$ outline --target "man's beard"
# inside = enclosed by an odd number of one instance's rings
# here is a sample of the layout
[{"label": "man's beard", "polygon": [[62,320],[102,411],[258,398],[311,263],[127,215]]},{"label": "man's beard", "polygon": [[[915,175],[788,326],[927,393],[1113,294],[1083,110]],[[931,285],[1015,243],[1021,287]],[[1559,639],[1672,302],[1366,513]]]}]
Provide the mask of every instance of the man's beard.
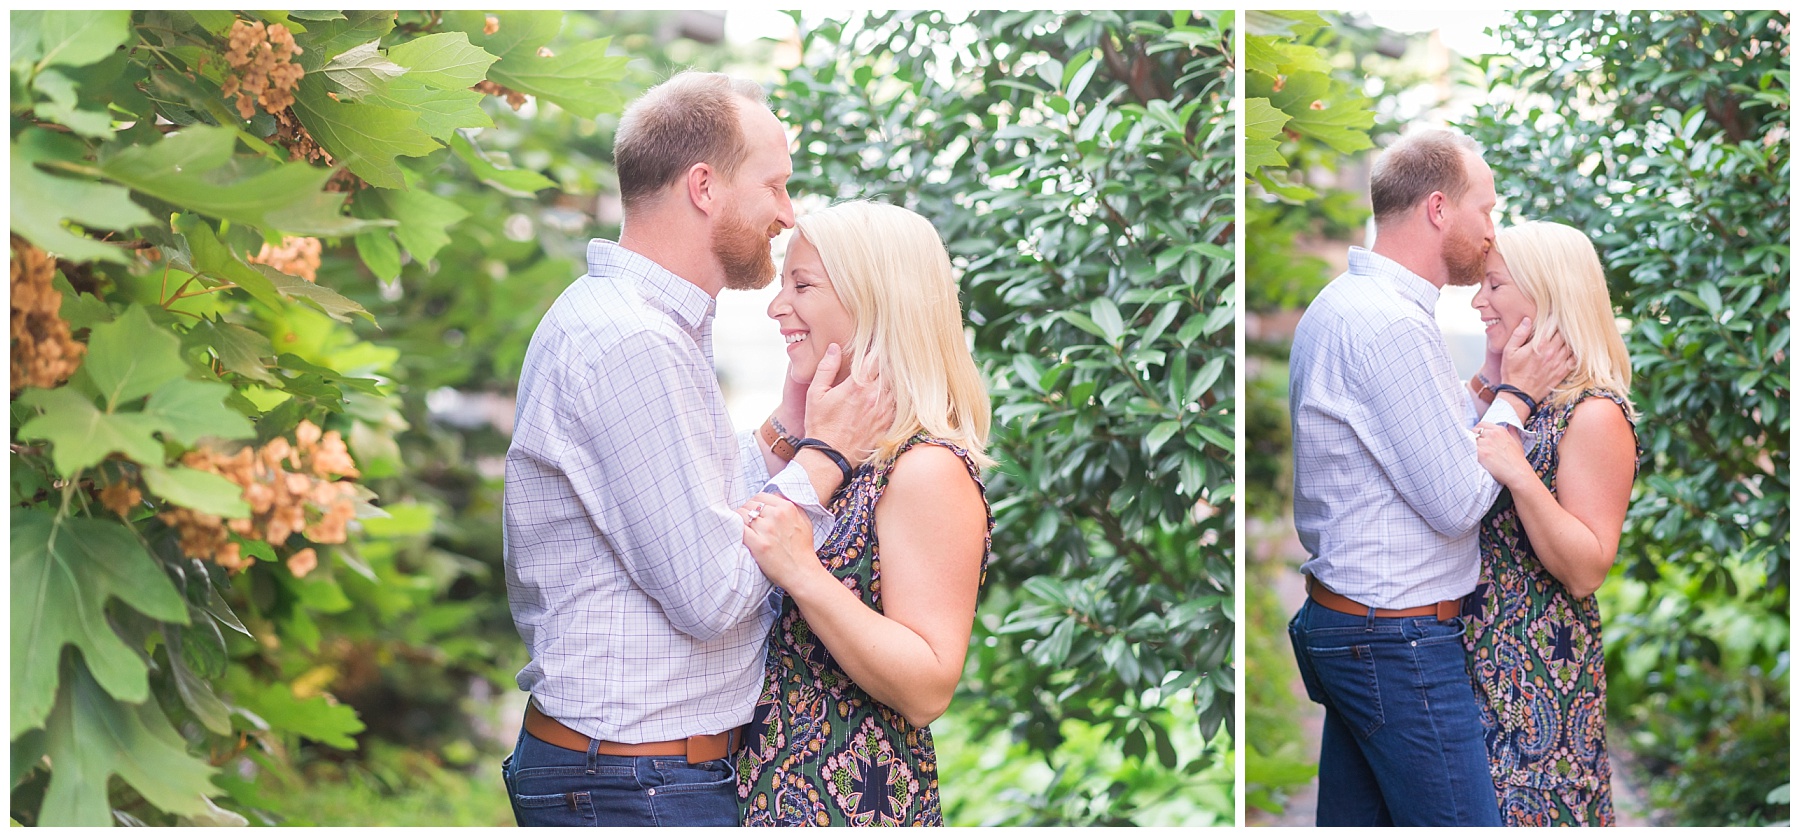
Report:
[{"label": "man's beard", "polygon": [[727,210],[712,232],[711,251],[724,268],[726,288],[737,290],[756,290],[768,286],[776,275],[770,244],[773,235],[779,233],[779,225],[759,231],[733,206]]},{"label": "man's beard", "polygon": [[1454,286],[1475,286],[1481,282],[1484,274],[1487,256],[1485,242],[1482,237],[1457,230],[1446,238],[1443,249],[1443,257],[1448,271],[1447,284]]}]

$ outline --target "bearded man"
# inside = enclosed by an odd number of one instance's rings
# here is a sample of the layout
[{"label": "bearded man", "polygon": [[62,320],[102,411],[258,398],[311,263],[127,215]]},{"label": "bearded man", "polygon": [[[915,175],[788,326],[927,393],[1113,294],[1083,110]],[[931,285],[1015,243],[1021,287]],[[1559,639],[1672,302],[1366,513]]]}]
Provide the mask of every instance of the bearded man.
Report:
[{"label": "bearded man", "polygon": [[[1461,599],[1474,590],[1479,572],[1478,527],[1501,487],[1477,461],[1473,429],[1479,406],[1456,376],[1433,311],[1443,285],[1477,285],[1493,242],[1494,177],[1473,139],[1436,129],[1412,132],[1387,149],[1371,169],[1370,193],[1377,236],[1371,249],[1350,248],[1348,272],[1332,281],[1309,306],[1296,330],[1291,357],[1291,406],[1294,452],[1294,523],[1310,559],[1303,565],[1309,596],[1288,628],[1308,696],[1326,707],[1319,766],[1318,825],[1500,825],[1472,680],[1464,661]],[[1532,322],[1524,320],[1506,345],[1498,393],[1482,420],[1517,428],[1535,403],[1573,368],[1573,357],[1557,334],[1527,344]]]},{"label": "bearded man", "polygon": [[505,565],[511,614],[532,658],[516,679],[531,695],[517,747],[501,766],[518,823],[522,825],[737,825],[738,819],[732,756],[761,689],[765,639],[774,615],[770,585],[742,543],[743,523],[734,510],[757,491],[778,491],[808,512],[820,542],[833,522],[823,505],[891,421],[891,398],[855,378],[831,387],[840,362],[833,346],[804,395],[804,417],[787,415],[787,423],[824,444],[801,449],[789,463],[764,453],[752,433],[732,433],[712,363],[712,319],[720,290],[764,288],[775,275],[769,242],[795,222],[786,184],[792,172],[788,134],[754,83],[714,73],[686,72],[645,93],[623,115],[615,139],[615,162],[624,209],[620,240],[589,242],[586,271],[552,305],[534,333],[521,370],[515,434],[506,459],[504,515]]}]

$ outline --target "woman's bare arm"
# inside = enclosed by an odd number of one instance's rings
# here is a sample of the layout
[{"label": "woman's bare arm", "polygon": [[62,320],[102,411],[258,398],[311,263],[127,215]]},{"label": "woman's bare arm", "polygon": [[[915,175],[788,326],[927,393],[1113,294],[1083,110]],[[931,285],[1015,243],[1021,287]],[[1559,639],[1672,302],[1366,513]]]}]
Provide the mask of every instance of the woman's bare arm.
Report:
[{"label": "woman's bare arm", "polygon": [[[1559,447],[1558,488],[1554,496],[1526,466],[1522,477],[1513,463],[1496,464],[1496,456],[1512,460],[1519,445],[1505,434],[1488,434],[1488,439],[1506,438],[1512,450],[1486,444],[1479,446],[1483,461],[1510,490],[1521,522],[1539,560],[1578,599],[1597,591],[1615,560],[1635,471],[1636,450],[1630,425],[1619,405],[1605,398],[1589,398],[1574,409]],[[1523,461],[1521,450],[1515,460]]]},{"label": "woman's bare arm", "polygon": [[825,569],[811,550],[810,533],[786,519],[794,507],[770,495],[759,495],[749,506],[761,501],[772,522],[746,528],[745,540],[767,575],[793,598],[810,627],[853,680],[871,696],[901,713],[913,726],[924,726],[945,712],[961,673],[972,628],[986,532],[987,513],[978,489],[960,458],[942,446],[922,443],[908,450],[896,463],[874,515],[880,548],[880,578],[883,612],[877,613]]}]

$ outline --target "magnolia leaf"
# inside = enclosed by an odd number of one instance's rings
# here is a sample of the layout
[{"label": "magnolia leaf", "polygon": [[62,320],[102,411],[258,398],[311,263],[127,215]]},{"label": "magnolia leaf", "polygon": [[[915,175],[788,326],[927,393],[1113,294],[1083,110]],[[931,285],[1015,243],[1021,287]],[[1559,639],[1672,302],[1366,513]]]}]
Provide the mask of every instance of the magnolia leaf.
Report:
[{"label": "magnolia leaf", "polygon": [[442,32],[395,45],[387,51],[390,60],[407,69],[409,79],[445,90],[466,90],[485,78],[489,67],[496,61],[497,57],[470,43],[468,34],[461,32]]},{"label": "magnolia leaf", "polygon": [[11,574],[11,728],[15,734],[42,726],[55,701],[63,647],[73,644],[80,650],[84,667],[105,690],[123,701],[145,701],[149,696],[147,667],[137,651],[120,639],[104,615],[107,601],[114,598],[153,619],[186,624],[189,615],[181,595],[132,532],[117,522],[83,517],[56,518],[47,510],[14,508],[11,518],[12,567]]},{"label": "magnolia leaf", "polygon": [[215,437],[223,439],[248,439],[254,436],[254,427],[247,417],[225,405],[224,400],[235,391],[225,383],[180,378],[167,383],[151,395],[142,415],[157,421],[165,437],[191,447],[204,437]]},{"label": "magnolia leaf", "polygon": [[128,259],[123,249],[75,234],[63,225],[66,220],[91,229],[127,230],[138,225],[154,223],[154,218],[132,201],[127,190],[117,186],[53,176],[33,165],[49,157],[38,140],[51,140],[46,130],[31,128],[22,133],[11,149],[11,222],[13,231],[45,250],[75,262],[102,260],[123,263]]},{"label": "magnolia leaf", "polygon": [[477,146],[465,135],[459,132],[452,139],[451,146],[454,153],[467,164],[478,179],[502,192],[515,197],[531,197],[539,190],[558,187],[556,182],[534,170],[511,168],[503,153],[490,156]]},{"label": "magnolia leaf", "polygon": [[370,41],[345,51],[333,58],[319,71],[335,92],[350,100],[356,100],[380,91],[392,80],[406,73],[407,69],[397,64],[380,54],[377,41]]},{"label": "magnolia leaf", "polygon": [[[44,11],[13,13],[12,26],[24,30],[27,36],[35,29],[38,34],[37,47],[34,56],[38,68],[56,65],[83,66],[105,59],[126,43],[131,35],[129,10],[91,10],[75,11],[48,10]],[[14,34],[15,45],[20,35]]]},{"label": "magnolia leaf", "polygon": [[235,483],[218,474],[184,467],[169,468],[145,466],[140,469],[146,485],[155,495],[177,505],[225,518],[243,519],[251,517],[250,507],[243,497],[243,489]]},{"label": "magnolia leaf", "polygon": [[430,87],[409,75],[395,80],[383,90],[364,98],[363,104],[412,112],[417,116],[416,128],[434,139],[447,142],[459,129],[493,127],[492,118],[481,107],[483,94],[467,89],[444,90]]},{"label": "magnolia leaf", "polygon": [[294,111],[317,142],[354,173],[372,185],[396,189],[405,188],[404,177],[396,161],[399,156],[421,156],[437,149],[439,144],[418,127],[419,115],[412,111],[357,102],[342,102],[331,99],[325,92],[323,83],[304,78],[296,92]]},{"label": "magnolia leaf", "polygon": [[331,289],[300,277],[292,276],[265,265],[254,265],[253,267],[272,283],[278,291],[291,297],[312,303],[329,316],[340,321],[349,322],[349,314],[359,315],[373,322],[375,318],[359,304]]},{"label": "magnolia leaf", "polygon": [[211,809],[206,797],[219,791],[210,783],[215,771],[204,759],[194,757],[155,700],[115,701],[78,662],[70,664],[68,685],[47,726],[47,749],[53,768],[39,815],[40,825],[106,826],[113,824],[107,779],[116,774],[156,808],[175,814],[204,815]]},{"label": "magnolia leaf", "polygon": [[362,229],[365,224],[340,213],[345,195],[322,190],[332,171],[301,162],[279,163],[243,177],[232,159],[238,133],[230,128],[194,124],[151,145],[130,145],[102,163],[101,170],[113,180],[193,212],[265,229],[304,235],[348,235]]},{"label": "magnolia leaf", "polygon": [[143,306],[130,306],[113,322],[94,326],[91,331],[87,354],[82,369],[104,398],[109,413],[121,405],[146,395],[185,375],[190,368],[180,353],[180,340],[168,330],[153,323]]}]

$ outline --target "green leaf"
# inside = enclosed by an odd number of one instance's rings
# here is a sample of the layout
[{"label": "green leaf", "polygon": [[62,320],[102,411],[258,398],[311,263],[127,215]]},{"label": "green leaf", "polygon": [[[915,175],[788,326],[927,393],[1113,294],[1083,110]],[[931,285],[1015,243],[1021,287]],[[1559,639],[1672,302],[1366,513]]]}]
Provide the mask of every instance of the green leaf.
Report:
[{"label": "green leaf", "polygon": [[292,276],[265,265],[251,266],[266,278],[283,294],[312,303],[329,316],[343,322],[349,322],[349,314],[359,315],[373,322],[375,318],[359,304],[331,289],[300,277]]},{"label": "green leaf", "polygon": [[304,34],[296,36],[296,43],[305,50],[299,59],[302,66],[309,74],[340,54],[359,45],[378,40],[393,29],[395,17],[394,11],[362,11],[349,11],[339,18],[309,23]]},{"label": "green leaf", "polygon": [[364,232],[356,236],[354,243],[359,256],[372,274],[378,279],[384,281],[392,281],[400,275],[402,264],[400,250],[391,235],[384,231]]},{"label": "green leaf", "polygon": [[1279,152],[1279,138],[1290,116],[1276,108],[1265,98],[1244,99],[1243,130],[1245,149],[1245,166],[1247,174],[1263,166],[1287,166],[1287,161]]},{"label": "green leaf", "polygon": [[41,409],[42,413],[26,422],[18,431],[20,440],[45,440],[51,443],[52,464],[62,477],[71,478],[116,452],[140,463],[160,463],[163,459],[163,446],[153,435],[157,428],[155,422],[137,413],[110,414],[99,411],[89,398],[67,387],[51,390],[25,390],[18,402]]},{"label": "green leaf", "polygon": [[358,208],[398,221],[393,234],[417,262],[429,262],[450,240],[447,229],[468,217],[468,212],[454,202],[420,189],[405,191],[371,189],[362,191],[357,197]]},{"label": "green leaf", "polygon": [[180,378],[169,382],[152,394],[142,415],[158,422],[165,437],[192,447],[204,436],[230,440],[253,438],[255,431],[249,419],[241,413],[225,405],[225,401],[235,390],[225,383]]},{"label": "green leaf", "polygon": [[380,54],[378,41],[370,41],[345,51],[334,57],[318,71],[332,89],[346,99],[356,100],[381,91],[392,80],[406,74],[406,69]]},{"label": "green leaf", "polygon": [[501,26],[493,36],[482,33],[486,15],[480,12],[461,11],[444,13],[446,27],[464,32],[470,43],[499,58],[488,70],[486,77],[508,88],[552,102],[580,118],[590,119],[604,112],[617,112],[624,104],[620,86],[629,57],[606,55],[611,38],[584,41],[559,49],[549,57],[538,54],[562,28],[564,15],[559,11],[505,11],[497,13]]},{"label": "green leaf", "polygon": [[416,128],[436,140],[447,142],[461,129],[493,127],[492,118],[480,107],[484,94],[466,89],[443,90],[430,87],[408,75],[395,80],[384,89],[365,98],[363,104],[410,112],[417,116]]},{"label": "green leaf", "polygon": [[[332,171],[297,162],[268,165],[262,158],[233,159],[238,132],[224,127],[192,125],[151,145],[130,145],[102,163],[100,169],[114,181],[194,212],[263,229],[306,235],[351,235],[367,225],[340,212],[346,195],[322,190]],[[245,175],[243,166],[261,169]]]},{"label": "green leaf", "polygon": [[202,512],[226,518],[245,519],[251,516],[250,507],[243,497],[243,489],[224,477],[214,473],[183,467],[168,468],[147,466],[140,469],[146,485],[156,495],[170,502]]},{"label": "green leaf", "polygon": [[407,79],[445,90],[466,90],[485,78],[489,68],[498,58],[471,44],[465,32],[442,32],[395,45],[388,50],[388,58],[408,71]]},{"label": "green leaf", "polygon": [[154,222],[154,218],[131,200],[128,190],[116,186],[50,175],[33,165],[51,158],[43,143],[55,141],[44,129],[32,128],[22,133],[11,147],[11,229],[43,249],[75,262],[101,260],[124,263],[128,258],[123,249],[73,233],[63,225],[72,222],[91,229],[125,230]]},{"label": "green leaf", "polygon": [[1102,331],[1102,336],[1110,343],[1117,344],[1124,328],[1122,317],[1117,305],[1111,298],[1102,296],[1093,300],[1089,307],[1094,321]]},{"label": "green leaf", "polygon": [[508,195],[516,197],[531,197],[539,190],[558,187],[556,182],[535,171],[510,167],[509,162],[500,154],[500,162],[496,162],[459,131],[452,139],[451,146],[454,153],[467,164],[478,179]]},{"label": "green leaf", "polygon": [[129,10],[78,11],[49,10],[33,13],[27,19],[16,13],[12,25],[25,24],[28,32],[34,22],[39,32],[38,69],[55,65],[70,66],[85,66],[105,59],[126,43],[131,35]]},{"label": "green leaf", "polygon": [[90,294],[77,293],[60,270],[53,279],[52,286],[63,295],[59,311],[61,317],[68,322],[71,329],[78,330],[113,321],[116,317],[112,309],[103,301]]},{"label": "green leaf", "polygon": [[107,139],[113,136],[111,117],[106,112],[84,111],[79,109],[79,102],[75,84],[71,79],[53,70],[46,70],[33,80],[34,88],[48,96],[48,101],[35,107],[35,112],[40,119],[48,119],[68,127],[76,133],[89,138]]},{"label": "green leaf", "polygon": [[278,381],[268,370],[262,359],[273,356],[275,352],[267,336],[240,325],[205,320],[196,324],[185,336],[184,343],[188,345],[201,345],[207,347],[226,370],[263,383],[274,384]]},{"label": "green leaf", "polygon": [[104,616],[107,602],[113,598],[153,619],[186,624],[189,615],[181,596],[134,535],[120,523],[90,518],[70,517],[59,520],[45,510],[14,508],[11,518],[12,567],[11,574],[11,727],[14,735],[43,725],[55,700],[63,647],[72,645],[80,650],[85,667],[106,691],[124,701],[145,701],[149,696],[147,669],[139,653],[123,642]]},{"label": "green leaf", "polygon": [[169,663],[179,695],[198,720],[210,731],[219,735],[231,734],[230,711],[216,695],[202,673],[196,672],[187,657],[191,654],[208,654],[204,651],[193,651],[197,644],[210,644],[209,640],[216,638],[220,661],[223,662],[224,646],[217,628],[208,620],[199,620],[195,626],[211,633],[197,643],[189,638],[197,632],[192,628],[185,629],[165,626],[162,633],[168,648]]},{"label": "green leaf", "polygon": [[180,340],[168,330],[153,324],[143,306],[130,306],[114,322],[93,326],[82,370],[94,384],[105,401],[107,411],[112,412],[123,404],[144,396],[185,375],[189,368],[180,351]]},{"label": "green leaf", "polygon": [[354,173],[372,185],[395,189],[405,188],[404,178],[396,159],[402,156],[423,156],[441,146],[419,127],[419,114],[412,111],[357,102],[337,102],[327,95],[322,82],[303,79],[296,92],[294,111],[317,142]]},{"label": "green leaf", "polygon": [[353,708],[337,704],[324,696],[302,699],[297,697],[286,683],[259,683],[240,673],[243,669],[235,668],[228,674],[226,682],[233,701],[266,721],[273,729],[302,736],[339,749],[354,750],[357,745],[352,736],[365,728]]},{"label": "green leaf", "polygon": [[1145,437],[1145,453],[1149,456],[1155,456],[1162,446],[1181,429],[1180,421],[1165,421],[1157,424]]},{"label": "green leaf", "polygon": [[215,770],[203,759],[194,757],[155,700],[115,701],[79,663],[71,663],[68,687],[48,722],[47,751],[54,766],[39,815],[40,825],[112,826],[113,822],[107,779],[116,774],[154,806],[169,813],[200,815],[210,810],[207,797],[219,791],[210,782]]}]

